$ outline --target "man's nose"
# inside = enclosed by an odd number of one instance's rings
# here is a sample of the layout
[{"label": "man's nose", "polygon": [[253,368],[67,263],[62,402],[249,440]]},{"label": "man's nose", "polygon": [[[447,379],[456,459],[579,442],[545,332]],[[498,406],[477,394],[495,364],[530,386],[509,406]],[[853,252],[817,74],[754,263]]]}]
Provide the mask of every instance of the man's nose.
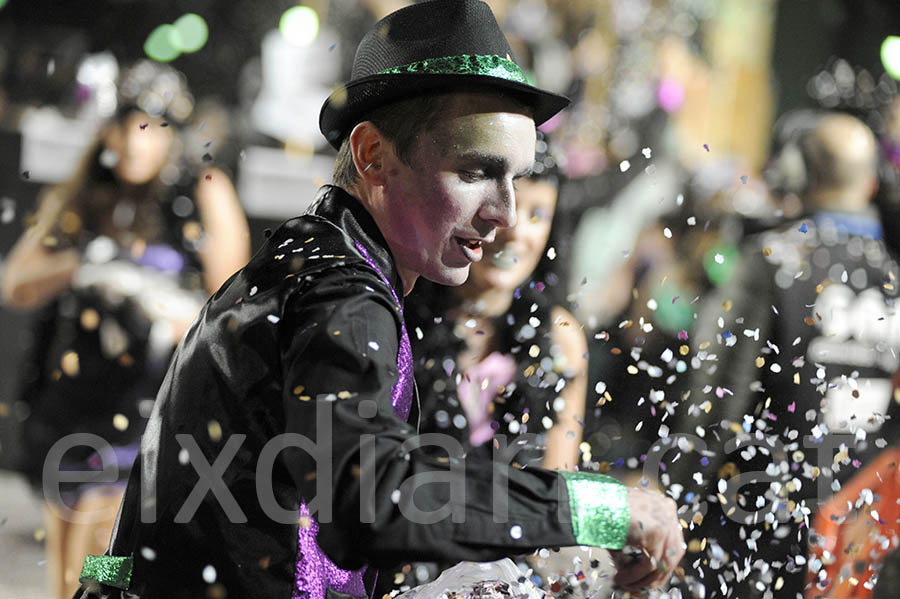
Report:
[{"label": "man's nose", "polygon": [[506,228],[515,227],[517,220],[515,189],[510,181],[508,184],[498,185],[497,191],[489,200],[484,203],[480,212],[481,218],[489,222],[498,228]]}]

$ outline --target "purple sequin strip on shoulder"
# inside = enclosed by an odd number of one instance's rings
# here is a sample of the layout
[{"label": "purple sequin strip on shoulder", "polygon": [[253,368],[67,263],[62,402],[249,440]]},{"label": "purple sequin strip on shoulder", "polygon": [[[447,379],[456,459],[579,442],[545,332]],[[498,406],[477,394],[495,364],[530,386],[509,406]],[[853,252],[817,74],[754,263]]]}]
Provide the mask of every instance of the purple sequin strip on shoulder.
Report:
[{"label": "purple sequin strip on shoulder", "polygon": [[392,391],[392,403],[395,415],[405,422],[408,417],[411,406],[413,394],[413,361],[411,347],[403,315],[402,304],[394,289],[384,274],[371,258],[366,250],[359,242],[355,242],[357,250],[361,253],[367,264],[373,268],[388,288],[397,305],[400,314],[401,328],[401,336],[397,359],[397,363],[399,375]]},{"label": "purple sequin strip on shoulder", "polygon": [[[362,579],[365,568],[354,571],[340,569],[326,556],[317,543],[318,524],[310,514],[305,501],[300,508],[300,526],[298,526],[298,550],[292,599],[325,599],[326,589],[362,598],[366,596],[365,586]],[[413,361],[411,347],[403,317],[402,303],[385,275],[370,257],[363,245],[356,241],[356,247],[368,265],[374,269],[389,289],[400,313],[401,327],[400,341],[397,359],[398,378],[392,390],[392,404],[396,417],[404,421],[408,418],[414,393],[413,376]]]}]

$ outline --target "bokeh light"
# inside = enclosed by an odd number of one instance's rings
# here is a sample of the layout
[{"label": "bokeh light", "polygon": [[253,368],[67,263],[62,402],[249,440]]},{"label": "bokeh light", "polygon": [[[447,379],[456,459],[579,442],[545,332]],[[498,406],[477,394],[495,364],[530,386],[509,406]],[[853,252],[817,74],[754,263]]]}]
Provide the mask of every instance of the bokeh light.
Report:
[{"label": "bokeh light", "polygon": [[285,11],[282,16],[279,23],[279,30],[286,40],[292,44],[300,46],[309,45],[316,38],[319,28],[319,21],[317,13],[312,8],[305,6],[295,6]]},{"label": "bokeh light", "polygon": [[900,80],[900,36],[887,36],[882,44],[880,54],[882,63],[887,73],[894,78]]},{"label": "bokeh light", "polygon": [[207,43],[209,31],[206,21],[201,16],[194,13],[187,13],[178,19],[172,24],[177,31],[180,44],[180,50],[185,53],[191,53],[199,50]]},{"label": "bokeh light", "polygon": [[172,24],[163,24],[152,31],[149,35],[144,45],[144,50],[148,57],[159,62],[169,62],[178,57],[181,53],[182,42],[178,31]]}]

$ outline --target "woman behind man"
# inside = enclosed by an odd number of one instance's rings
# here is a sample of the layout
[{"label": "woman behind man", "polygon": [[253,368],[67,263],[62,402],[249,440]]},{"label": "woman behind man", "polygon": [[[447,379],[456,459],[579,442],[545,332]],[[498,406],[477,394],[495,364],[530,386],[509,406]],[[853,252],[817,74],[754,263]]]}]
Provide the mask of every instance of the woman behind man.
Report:
[{"label": "woman behind man", "polygon": [[79,444],[61,457],[58,470],[99,470],[111,463],[119,467],[119,482],[87,484],[63,483],[55,490],[44,485],[47,559],[54,597],[69,597],[74,593],[85,554],[104,552],[151,404],[166,371],[170,354],[208,296],[249,259],[249,235],[246,221],[229,177],[218,168],[205,168],[193,177],[183,155],[177,125],[189,116],[193,103],[178,72],[145,60],[125,72],[119,82],[120,105],[116,114],[104,125],[72,179],[43,191],[36,216],[8,257],[0,284],[4,304],[21,309],[40,309],[35,334],[34,381],[27,381],[23,394],[32,411],[24,426],[29,459],[21,468],[38,487],[48,450],[64,436],[78,432],[99,435],[112,451],[99,451]]},{"label": "woman behind man", "polygon": [[586,389],[586,340],[576,320],[553,298],[554,290],[563,288],[550,270],[557,248],[548,246],[558,198],[559,172],[545,137],[539,131],[534,174],[517,182],[517,223],[513,227],[499,231],[494,242],[485,247],[483,260],[472,264],[466,284],[453,288],[419,284],[414,293],[426,294],[408,303],[409,330],[415,330],[416,377],[422,399],[422,431],[454,435],[467,451],[492,451],[491,439],[496,432],[513,436],[528,432],[545,436],[546,449],[530,456],[529,463],[551,469],[571,469],[578,464],[578,448],[581,441]]}]

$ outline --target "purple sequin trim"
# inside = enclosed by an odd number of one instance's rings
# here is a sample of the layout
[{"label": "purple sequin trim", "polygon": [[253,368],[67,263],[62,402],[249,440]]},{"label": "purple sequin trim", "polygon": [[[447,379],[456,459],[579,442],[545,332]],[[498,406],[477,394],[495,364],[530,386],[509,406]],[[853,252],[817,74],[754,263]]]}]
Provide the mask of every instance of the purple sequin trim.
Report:
[{"label": "purple sequin trim", "polygon": [[[292,599],[325,599],[326,588],[355,597],[365,597],[366,593],[363,578],[365,568],[355,571],[341,570],[326,556],[316,542],[318,524],[310,514],[305,501],[300,508],[300,526],[298,526],[298,550]],[[385,275],[370,257],[363,245],[356,241],[356,247],[368,265],[373,268],[390,290],[401,316],[401,336],[397,359],[398,378],[392,390],[392,404],[395,416],[405,421],[408,417],[411,406],[414,388],[413,381],[413,361],[411,347],[402,313],[402,303]]]},{"label": "purple sequin trim", "polygon": [[304,501],[300,509],[300,524],[298,528],[298,550],[292,599],[325,599],[326,588],[357,597],[365,597],[366,593],[362,576],[366,568],[355,571],[343,570],[328,559],[316,543],[318,524],[310,515],[308,508]]},{"label": "purple sequin trim", "polygon": [[371,258],[366,250],[359,242],[355,242],[357,250],[361,253],[367,264],[376,271],[390,291],[400,313],[401,327],[401,337],[397,360],[399,375],[392,391],[392,403],[396,416],[405,422],[408,417],[413,395],[413,357],[402,310],[402,304],[394,289],[384,274]]}]

